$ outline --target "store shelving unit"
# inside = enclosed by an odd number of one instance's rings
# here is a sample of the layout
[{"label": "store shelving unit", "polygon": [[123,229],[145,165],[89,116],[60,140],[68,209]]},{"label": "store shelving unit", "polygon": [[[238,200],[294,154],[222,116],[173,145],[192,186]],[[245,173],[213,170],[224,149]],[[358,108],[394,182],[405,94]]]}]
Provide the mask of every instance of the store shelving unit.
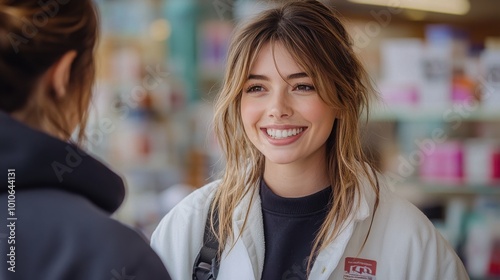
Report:
[{"label": "store shelving unit", "polygon": [[[450,90],[437,91],[434,87],[434,94],[421,90],[427,88],[427,84],[421,85],[422,79],[416,78],[418,93],[425,93],[414,99],[407,97],[402,99],[394,98],[393,92],[381,92],[382,101],[371,107],[368,117],[367,139],[370,150],[375,150],[375,159],[387,174],[398,174],[401,158],[407,160],[420,149],[415,142],[431,138],[433,130],[444,132],[446,140],[461,145],[460,161],[466,161],[466,150],[473,141],[500,142],[500,115],[499,104],[473,96],[479,103],[462,103],[453,97],[452,86],[460,86],[454,72],[448,74]],[[499,226],[498,218],[492,218],[487,215],[499,216],[500,202],[500,183],[494,179],[479,178],[480,183],[473,183],[473,179],[467,176],[465,169],[454,178],[445,178],[441,180],[433,180],[421,173],[422,167],[419,162],[411,165],[411,171],[391,186],[400,196],[405,197],[431,216],[437,227],[447,235],[460,256],[467,260],[485,252],[472,252],[469,248],[485,242],[477,234],[477,226],[486,231]],[[387,9],[361,5],[357,6],[347,1],[337,1],[336,6],[352,25],[348,28],[354,39],[362,45],[360,55],[377,86],[384,90],[386,85],[384,80],[384,61],[381,57],[381,49],[386,39],[401,39],[414,38],[422,40],[422,46],[425,46],[426,29],[429,24],[444,24],[462,30],[469,35],[468,40],[469,46],[484,46],[487,36],[500,37],[500,32],[487,22],[492,8],[484,1],[474,1],[471,13],[465,17],[442,16],[438,14],[429,14],[418,20],[408,20],[404,13],[387,15],[383,23],[373,15],[388,14]],[[395,62],[404,74],[389,81],[399,91],[398,82],[411,80],[405,71],[412,59],[400,55]],[[449,95],[447,102],[441,99],[436,104],[421,101],[425,98],[434,98],[433,94]],[[462,58],[450,55],[453,65],[464,65]],[[489,277],[470,277],[479,280],[500,279],[497,272],[489,272],[497,275]],[[481,82],[476,80],[473,91],[480,90]],[[488,168],[486,162],[480,163],[476,166],[480,168]],[[467,59],[472,58],[472,53],[466,52]],[[393,97],[392,103],[383,97]],[[440,209],[440,214],[436,217],[436,209]],[[425,83],[428,76],[423,75]],[[409,92],[401,90],[402,95]],[[498,16],[494,21],[498,23]]]},{"label": "store shelving unit", "polygon": [[430,195],[459,196],[469,196],[482,195],[500,197],[500,184],[494,185],[467,184],[466,183],[454,184],[430,183],[425,183],[417,181],[413,181],[404,185],[421,191],[425,194]]},{"label": "store shelving unit", "polygon": [[[447,113],[449,114],[453,111],[453,106],[444,110],[432,109],[409,108],[389,107],[380,107],[373,108],[370,113],[369,120],[374,121],[410,121],[414,122],[443,121],[447,121]],[[479,108],[476,110],[462,110],[463,113],[456,112],[463,120],[474,121],[500,121],[500,110],[494,111],[491,110],[487,111]]]}]

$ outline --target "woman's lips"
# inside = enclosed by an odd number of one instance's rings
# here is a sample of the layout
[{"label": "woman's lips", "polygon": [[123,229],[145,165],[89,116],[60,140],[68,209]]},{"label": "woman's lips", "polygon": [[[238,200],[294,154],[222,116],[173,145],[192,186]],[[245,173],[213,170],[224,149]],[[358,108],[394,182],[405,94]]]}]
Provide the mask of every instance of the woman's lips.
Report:
[{"label": "woman's lips", "polygon": [[271,144],[276,145],[287,145],[292,143],[298,140],[302,135],[307,128],[308,127],[300,127],[294,126],[296,127],[271,127],[261,128],[261,130],[265,135],[267,139]]}]

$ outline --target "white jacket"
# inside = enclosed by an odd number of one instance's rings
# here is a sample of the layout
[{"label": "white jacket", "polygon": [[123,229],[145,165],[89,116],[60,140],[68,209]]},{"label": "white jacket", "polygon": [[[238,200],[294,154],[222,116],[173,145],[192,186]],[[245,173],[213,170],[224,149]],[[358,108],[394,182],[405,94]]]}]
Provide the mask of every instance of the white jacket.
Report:
[{"label": "white jacket", "polygon": [[[408,202],[397,197],[381,183],[380,201],[369,237],[362,251],[358,254],[369,227],[373,211],[374,193],[369,186],[364,186],[360,200],[360,204],[353,213],[351,221],[345,224],[339,236],[320,253],[314,263],[309,278],[315,280],[334,279],[411,280],[454,280],[469,279],[463,265],[451,247],[437,231],[429,220],[414,206]],[[192,279],[193,264],[202,246],[204,230],[209,207],[218,182],[216,181],[205,186],[191,194],[182,201],[163,218],[152,236],[151,245],[163,260],[173,280],[185,280]],[[257,190],[254,195],[246,227],[232,250],[226,249],[223,254],[217,279],[222,280],[251,280],[260,279],[263,267],[265,253],[263,225],[260,198]],[[251,195],[247,195],[236,209],[233,216],[234,236],[239,236]],[[305,279],[292,268],[282,279]],[[366,275],[359,279],[360,274]]]}]

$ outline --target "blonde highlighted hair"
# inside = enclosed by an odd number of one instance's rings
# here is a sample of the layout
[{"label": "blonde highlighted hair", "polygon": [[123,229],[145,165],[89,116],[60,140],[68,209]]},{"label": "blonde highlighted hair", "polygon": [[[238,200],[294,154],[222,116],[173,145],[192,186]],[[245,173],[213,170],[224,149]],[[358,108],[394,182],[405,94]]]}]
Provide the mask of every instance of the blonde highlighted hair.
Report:
[{"label": "blonde highlighted hair", "polygon": [[218,207],[219,228],[212,228],[219,241],[219,253],[223,250],[226,244],[234,244],[232,218],[234,210],[243,197],[258,191],[259,182],[264,170],[264,156],[252,144],[246,135],[243,126],[240,113],[241,93],[252,66],[259,52],[265,44],[281,43],[299,65],[313,80],[318,93],[324,102],[340,114],[327,141],[327,169],[333,192],[330,210],[315,239],[308,268],[315,256],[335,238],[359,202],[355,198],[361,191],[360,178],[366,178],[376,194],[375,210],[378,204],[379,191],[375,167],[371,165],[363,151],[359,130],[361,114],[368,111],[369,102],[376,94],[362,65],[353,51],[352,41],[335,11],[318,1],[307,0],[305,1],[287,1],[276,7],[266,10],[237,28],[231,40],[223,85],[216,101],[214,127],[226,161],[226,167],[222,175],[222,179],[216,192],[212,208]]}]

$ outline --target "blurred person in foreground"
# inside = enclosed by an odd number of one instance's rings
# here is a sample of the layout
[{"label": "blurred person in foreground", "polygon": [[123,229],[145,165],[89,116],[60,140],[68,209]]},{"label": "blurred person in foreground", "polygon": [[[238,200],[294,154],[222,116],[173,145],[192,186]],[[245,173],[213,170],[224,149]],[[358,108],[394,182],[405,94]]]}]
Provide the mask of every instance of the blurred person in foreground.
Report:
[{"label": "blurred person in foreground", "polygon": [[0,243],[2,255],[0,259],[0,279],[76,280],[143,279],[170,279],[162,262],[139,234],[110,217],[123,201],[125,193],[123,181],[118,175],[71,143],[69,139],[76,127],[80,127],[79,142],[82,141],[95,72],[94,55],[98,33],[98,16],[92,0],[69,1],[0,0],[0,175],[2,179],[0,195],[1,214]]},{"label": "blurred person in foreground", "polygon": [[215,107],[215,130],[227,163],[221,179],[197,190],[173,208],[160,223],[152,237],[152,245],[164,260],[171,276],[176,279],[192,279],[249,280],[306,279],[317,280],[362,279],[409,280],[468,279],[465,269],[452,248],[427,219],[415,206],[391,193],[381,175],[362,151],[359,126],[362,113],[376,94],[367,78],[366,72],[353,50],[352,42],[336,12],[318,1],[295,1],[289,0],[263,12],[238,27],[230,44],[225,77]]}]

